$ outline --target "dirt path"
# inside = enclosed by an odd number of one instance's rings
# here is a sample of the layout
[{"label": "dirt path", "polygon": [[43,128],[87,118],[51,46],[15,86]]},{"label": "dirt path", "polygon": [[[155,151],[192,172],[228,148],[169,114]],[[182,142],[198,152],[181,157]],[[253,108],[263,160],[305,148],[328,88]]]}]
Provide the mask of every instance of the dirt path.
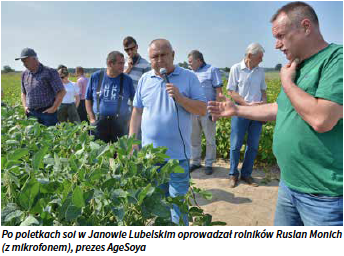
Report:
[{"label": "dirt path", "polygon": [[[204,168],[197,169],[190,174],[196,186],[211,192],[213,196],[210,201],[204,199],[198,196],[196,198],[198,203],[205,211],[213,216],[213,221],[223,221],[232,226],[269,226],[273,225],[273,219],[277,197],[279,177],[280,173],[277,166],[270,167],[267,173],[260,168],[254,169],[252,175],[259,184],[259,187],[252,187],[241,181],[240,180],[236,188],[229,188],[228,170],[230,162],[222,160],[218,160],[214,166],[214,173],[209,176],[204,174]],[[239,171],[241,167],[239,164]]]}]

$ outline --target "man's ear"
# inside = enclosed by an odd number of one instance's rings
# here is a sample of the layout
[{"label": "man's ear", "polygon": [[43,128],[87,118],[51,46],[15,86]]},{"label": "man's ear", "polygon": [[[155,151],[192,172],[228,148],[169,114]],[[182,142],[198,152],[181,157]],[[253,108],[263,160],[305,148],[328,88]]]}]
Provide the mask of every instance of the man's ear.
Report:
[{"label": "man's ear", "polygon": [[311,33],[312,25],[310,20],[309,19],[305,19],[301,21],[301,25],[304,31],[307,36]]},{"label": "man's ear", "polygon": [[172,55],[174,61],[175,54],[174,50],[173,52],[172,50]]}]

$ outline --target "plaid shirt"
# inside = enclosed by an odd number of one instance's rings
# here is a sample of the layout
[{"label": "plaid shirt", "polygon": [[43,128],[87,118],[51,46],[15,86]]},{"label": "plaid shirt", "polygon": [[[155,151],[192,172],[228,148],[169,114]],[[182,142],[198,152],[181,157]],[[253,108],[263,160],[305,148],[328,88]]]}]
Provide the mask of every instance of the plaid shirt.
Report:
[{"label": "plaid shirt", "polygon": [[33,73],[26,69],[22,74],[21,79],[21,90],[26,96],[26,103],[27,107],[31,109],[35,109],[47,107],[53,105],[57,93],[64,88],[63,84],[59,76],[58,72],[54,69],[44,66],[40,64],[37,72]]}]

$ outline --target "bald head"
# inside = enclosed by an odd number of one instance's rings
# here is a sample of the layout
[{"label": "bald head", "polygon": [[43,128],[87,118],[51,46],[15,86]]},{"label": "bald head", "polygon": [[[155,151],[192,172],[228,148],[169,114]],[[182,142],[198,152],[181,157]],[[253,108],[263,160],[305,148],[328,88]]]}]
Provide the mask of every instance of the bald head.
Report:
[{"label": "bald head", "polygon": [[154,70],[156,74],[160,74],[160,70],[161,68],[165,68],[168,74],[174,70],[173,60],[174,62],[174,52],[171,44],[168,40],[164,39],[154,39],[149,45],[148,51],[150,60],[151,61],[151,65]]},{"label": "bald head", "polygon": [[169,49],[170,51],[174,51],[173,50],[171,43],[168,40],[164,39],[156,39],[152,41],[149,45],[149,49],[152,48],[165,48],[165,47]]}]

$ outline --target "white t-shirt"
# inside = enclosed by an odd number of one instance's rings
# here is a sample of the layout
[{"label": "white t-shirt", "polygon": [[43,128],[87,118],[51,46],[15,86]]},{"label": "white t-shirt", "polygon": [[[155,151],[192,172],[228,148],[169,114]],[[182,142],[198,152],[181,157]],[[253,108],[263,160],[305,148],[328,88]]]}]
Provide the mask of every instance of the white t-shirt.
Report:
[{"label": "white t-shirt", "polygon": [[79,88],[75,83],[71,82],[67,83],[69,84],[64,84],[65,90],[66,90],[66,94],[61,102],[67,104],[74,103],[75,101],[75,96],[78,96],[79,94]]},{"label": "white t-shirt", "polygon": [[238,93],[247,103],[254,102],[260,102],[262,99],[262,95],[261,91],[264,90],[264,92],[267,88],[265,81],[265,73],[263,68],[256,67],[251,70],[246,67],[244,60],[236,64],[231,67],[227,86],[227,90],[232,90]]}]

